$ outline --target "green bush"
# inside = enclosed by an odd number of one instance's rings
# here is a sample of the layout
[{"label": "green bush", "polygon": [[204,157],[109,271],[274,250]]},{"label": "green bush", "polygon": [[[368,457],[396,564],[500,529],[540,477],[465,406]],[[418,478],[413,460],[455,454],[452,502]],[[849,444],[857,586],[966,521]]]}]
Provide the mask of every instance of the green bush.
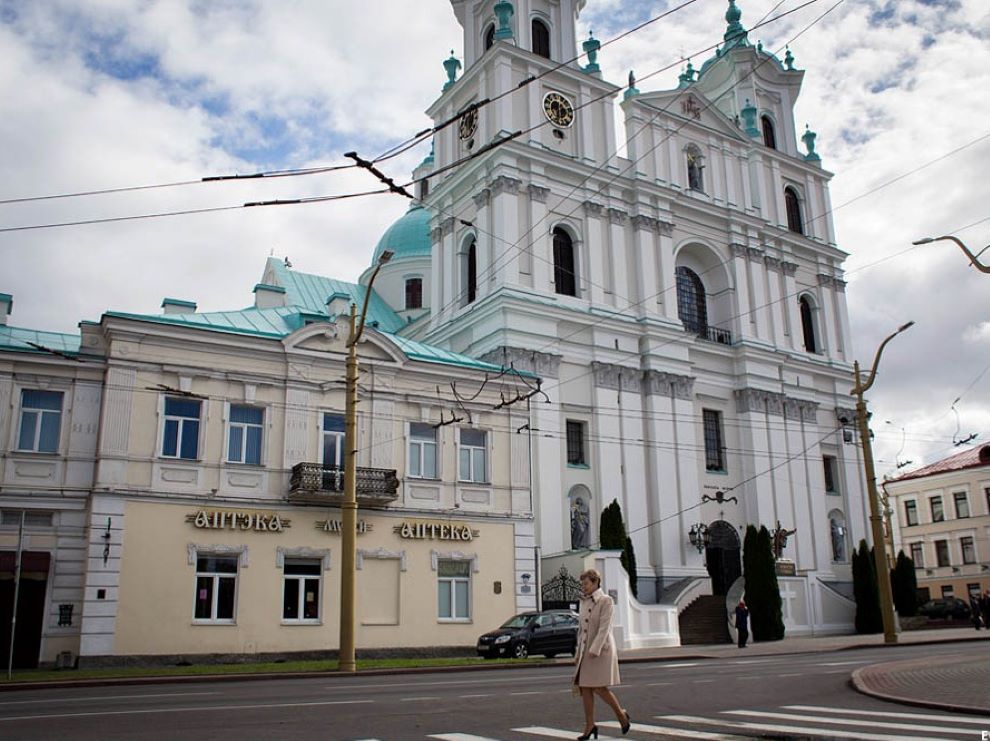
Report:
[{"label": "green bush", "polygon": [[854,585],[854,593],[856,605],[855,626],[857,633],[864,634],[882,633],[883,628],[873,549],[867,547],[866,540],[861,540],[857,551],[853,553],[852,566]]},{"label": "green bush", "polygon": [[783,639],[785,632],[782,615],[782,605],[776,573],[771,537],[766,527],[761,526],[758,531],[754,525],[749,525],[745,533],[743,552],[745,583],[745,599],[750,612],[752,636],[755,641],[769,641]]},{"label": "green bush", "polygon": [[898,614],[903,617],[910,617],[916,615],[918,606],[917,595],[917,581],[914,561],[901,550],[898,554],[895,566],[891,573],[891,581],[893,601]]},{"label": "green bush", "polygon": [[619,503],[615,499],[603,511],[600,518],[599,541],[601,549],[622,551],[621,562],[629,577],[630,587],[634,596],[638,596],[638,588],[636,574],[636,558],[631,539],[627,536]]}]

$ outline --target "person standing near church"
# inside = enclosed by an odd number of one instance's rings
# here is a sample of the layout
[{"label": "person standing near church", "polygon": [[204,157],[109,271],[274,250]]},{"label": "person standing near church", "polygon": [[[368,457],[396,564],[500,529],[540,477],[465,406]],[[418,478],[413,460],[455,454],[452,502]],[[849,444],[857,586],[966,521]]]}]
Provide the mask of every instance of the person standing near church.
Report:
[{"label": "person standing near church", "polygon": [[614,604],[612,598],[601,589],[601,577],[595,569],[589,569],[580,575],[581,591],[580,620],[575,661],[576,669],[573,680],[574,687],[581,694],[585,719],[584,731],[578,741],[598,737],[598,728],[594,721],[594,703],[596,695],[605,701],[613,711],[624,735],[630,730],[631,724],[629,713],[621,707],[617,698],[610,688],[620,684],[617,650],[613,636],[613,622]]},{"label": "person standing near church", "polygon": [[749,625],[749,611],[743,599],[741,599],[735,610],[735,625],[738,636],[738,648],[746,647],[749,635],[748,623]]}]

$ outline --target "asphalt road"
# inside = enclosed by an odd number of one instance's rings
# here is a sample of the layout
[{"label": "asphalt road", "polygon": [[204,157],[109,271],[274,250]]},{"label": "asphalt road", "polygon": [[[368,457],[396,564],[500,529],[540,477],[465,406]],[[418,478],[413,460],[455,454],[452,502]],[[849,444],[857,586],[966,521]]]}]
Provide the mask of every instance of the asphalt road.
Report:
[{"label": "asphalt road", "polygon": [[[582,728],[581,702],[570,694],[570,666],[362,677],[234,681],[7,692],[0,695],[0,739],[184,739],[348,739],[444,739],[449,740],[575,738]],[[990,719],[889,704],[857,693],[848,684],[852,670],[871,663],[933,655],[970,655],[972,649],[952,644],[868,649],[797,655],[747,657],[745,648],[734,658],[623,664],[623,686],[616,691],[635,722],[628,739],[692,738],[735,739],[748,737],[858,739],[869,741],[928,738],[977,739],[990,728]],[[598,705],[601,738],[622,738],[606,706]]]}]

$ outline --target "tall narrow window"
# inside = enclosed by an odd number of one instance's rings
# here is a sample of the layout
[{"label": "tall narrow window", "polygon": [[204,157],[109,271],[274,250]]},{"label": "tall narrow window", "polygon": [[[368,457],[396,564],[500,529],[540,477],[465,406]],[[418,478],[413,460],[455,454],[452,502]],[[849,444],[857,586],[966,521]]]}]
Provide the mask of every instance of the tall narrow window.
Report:
[{"label": "tall narrow window", "polygon": [[774,126],[769,116],[763,115],[761,118],[763,141],[765,146],[772,149],[776,149],[776,142]]},{"label": "tall narrow window", "polygon": [[462,295],[463,300],[466,305],[472,303],[476,300],[477,292],[477,245],[476,240],[472,239],[468,245],[463,256],[464,266],[463,273],[464,289]]},{"label": "tall narrow window", "polygon": [[675,272],[679,318],[687,330],[700,334],[705,334],[708,325],[706,300],[704,285],[696,273],[689,268],[681,266],[676,268]]},{"label": "tall narrow window", "polygon": [[460,429],[459,461],[459,480],[468,482],[481,483],[488,481],[487,474],[487,433],[483,431],[470,429]]},{"label": "tall narrow window", "polygon": [[422,308],[422,278],[416,277],[406,279],[405,286],[405,309],[418,309]]},{"label": "tall narrow window", "polygon": [[234,619],[237,575],[239,556],[197,554],[196,569],[196,592],[194,604],[194,620],[202,622],[221,622],[232,623]]},{"label": "tall narrow window", "polygon": [[919,542],[910,544],[910,556],[914,564],[915,568],[923,568],[924,566],[923,544]]},{"label": "tall narrow window", "polygon": [[485,52],[492,47],[494,43],[495,25],[491,24],[486,27],[484,34],[484,46]]},{"label": "tall narrow window", "polygon": [[825,487],[826,493],[833,494],[838,494],[839,490],[837,484],[838,471],[837,466],[837,459],[833,456],[823,455],[823,464]]},{"label": "tall narrow window", "polygon": [[802,327],[805,350],[810,353],[818,353],[818,346],[815,330],[813,308],[810,301],[807,296],[801,296],[799,300],[799,305]]},{"label": "tall narrow window", "polygon": [[21,395],[21,409],[20,428],[18,438],[18,450],[45,453],[56,453],[59,447],[60,428],[63,400],[63,392],[24,389]]},{"label": "tall narrow window", "polygon": [[930,498],[930,502],[932,522],[940,522],[945,520],[942,497],[939,495]]},{"label": "tall narrow window", "polygon": [[970,517],[970,513],[967,496],[966,492],[955,492],[953,495],[956,513],[956,518],[966,518]]},{"label": "tall narrow window", "polygon": [[567,464],[570,465],[582,466],[587,465],[585,450],[585,423],[580,421],[566,420],[566,444]]},{"label": "tall narrow window", "polygon": [[796,192],[792,187],[786,187],[784,193],[785,206],[788,230],[798,234],[804,234],[803,227],[803,221],[800,202]]},{"label": "tall narrow window", "polygon": [[263,431],[264,410],[260,407],[232,404],[230,408],[230,418],[228,440],[228,462],[260,465]]},{"label": "tall narrow window", "polygon": [[722,472],[726,471],[725,462],[721,411],[704,409],[703,414],[703,419],[705,454],[706,470]]},{"label": "tall narrow window", "polygon": [[919,524],[917,508],[917,504],[915,500],[908,500],[904,501],[905,509],[906,526],[914,526]]},{"label": "tall narrow window", "polygon": [[320,617],[320,588],[322,561],[313,559],[292,559],[287,558],[284,563],[283,572],[283,622],[317,622]]},{"label": "tall narrow window", "polygon": [[549,59],[551,55],[550,50],[550,34],[549,29],[540,19],[533,19],[531,26],[532,34],[532,49],[535,54]]},{"label": "tall narrow window", "polygon": [[433,479],[437,479],[437,438],[436,429],[431,424],[423,423],[410,423],[408,474],[411,477]]},{"label": "tall narrow window", "polygon": [[950,566],[949,546],[947,540],[940,540],[935,541],[936,559],[937,564],[939,567]]},{"label": "tall narrow window", "polygon": [[960,538],[960,543],[962,554],[962,560],[963,564],[973,564],[977,563],[974,538],[970,536]]},{"label": "tall narrow window", "polygon": [[322,428],[323,433],[322,448],[322,463],[324,467],[331,467],[342,468],[344,464],[345,419],[343,415],[328,413],[324,413]]},{"label": "tall narrow window", "polygon": [[198,459],[198,449],[201,407],[202,401],[186,398],[166,397],[164,405],[164,421],[161,456],[166,457],[193,460]]},{"label": "tall narrow window", "polygon": [[439,560],[437,564],[438,580],[438,619],[443,620],[467,620],[471,618],[470,605],[470,576],[471,562],[467,560]]},{"label": "tall narrow window", "polygon": [[688,182],[689,189],[697,191],[704,192],[704,181],[703,177],[704,161],[701,151],[696,145],[690,145],[686,151]]},{"label": "tall narrow window", "polygon": [[563,228],[557,227],[553,231],[553,252],[555,292],[561,295],[576,296],[575,256],[573,242],[569,234]]}]

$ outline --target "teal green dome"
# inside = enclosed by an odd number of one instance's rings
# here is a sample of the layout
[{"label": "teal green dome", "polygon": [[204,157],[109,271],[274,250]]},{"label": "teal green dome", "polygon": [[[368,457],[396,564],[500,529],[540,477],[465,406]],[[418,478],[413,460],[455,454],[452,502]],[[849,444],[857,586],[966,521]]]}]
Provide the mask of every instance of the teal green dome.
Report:
[{"label": "teal green dome", "polygon": [[377,264],[380,256],[386,249],[394,253],[392,261],[416,257],[429,257],[431,253],[431,241],[429,228],[430,214],[419,202],[414,201],[407,212],[399,219],[384,233],[374,251],[372,265]]}]

